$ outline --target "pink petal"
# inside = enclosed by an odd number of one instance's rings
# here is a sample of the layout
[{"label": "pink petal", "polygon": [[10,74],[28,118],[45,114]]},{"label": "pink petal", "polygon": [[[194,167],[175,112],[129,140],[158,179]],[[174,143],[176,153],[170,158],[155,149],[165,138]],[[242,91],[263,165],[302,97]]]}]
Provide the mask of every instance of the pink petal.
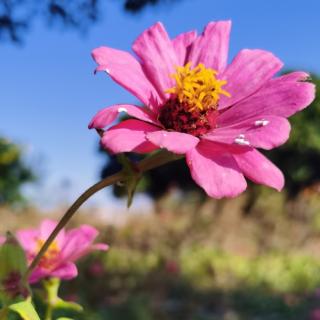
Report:
[{"label": "pink petal", "polygon": [[119,113],[124,112],[130,116],[146,122],[157,124],[158,122],[156,115],[155,115],[144,108],[132,105],[115,105],[108,107],[101,110],[97,113],[89,124],[89,128],[102,129],[106,127],[115,121],[119,114]]},{"label": "pink petal", "polygon": [[164,92],[173,86],[175,81],[169,76],[175,72],[175,67],[179,64],[174,47],[163,25],[159,22],[158,22],[142,33],[136,40],[133,45],[133,50],[138,56],[142,62],[144,72],[157,89],[160,96],[164,99],[169,96]]},{"label": "pink petal", "polygon": [[39,266],[35,268],[28,280],[30,284],[32,284],[36,283],[45,278],[51,277],[55,277],[63,280],[67,280],[75,278],[78,274],[78,272],[76,266],[71,262],[65,262],[61,264],[58,267],[53,270],[50,270],[39,267]]},{"label": "pink petal", "polygon": [[63,260],[68,261],[74,261],[85,255],[89,252],[93,242],[96,238],[99,232],[94,228],[88,225],[83,225],[79,227],[71,230],[66,233],[65,243],[62,249],[61,255]]},{"label": "pink petal", "polygon": [[28,280],[29,283],[32,284],[39,282],[40,280],[45,278],[49,276],[51,274],[48,271],[37,266],[30,276]]},{"label": "pink petal", "polygon": [[289,74],[270,80],[258,91],[253,95],[244,100],[227,110],[218,117],[218,125],[222,126],[236,123],[239,119],[243,120],[261,115],[275,115],[284,117],[288,117],[308,106],[315,99],[315,85],[305,81],[310,76],[303,72],[294,72]]},{"label": "pink petal", "polygon": [[74,263],[70,262],[67,262],[61,265],[53,271],[50,272],[50,277],[53,277],[58,278],[64,280],[69,280],[74,278],[77,277],[78,273],[77,269]]},{"label": "pink petal", "polygon": [[[43,220],[40,226],[39,240],[40,240],[44,241],[47,240],[50,235],[57,225],[57,222],[53,220],[48,219],[44,219],[46,220]],[[55,239],[56,244],[57,242],[58,247],[61,247],[64,241],[65,234],[65,230],[61,230]]]},{"label": "pink petal", "polygon": [[231,144],[248,145],[269,150],[286,142],[289,137],[290,129],[290,124],[287,119],[276,116],[262,116],[239,122],[231,126],[229,126],[218,128],[207,134],[202,137],[204,139],[217,142]]},{"label": "pink petal", "polygon": [[70,258],[71,259],[65,259],[68,260],[75,261],[89,254],[94,251],[107,251],[109,248],[108,244],[98,243],[97,244],[93,244],[75,252],[73,254]]},{"label": "pink petal", "polygon": [[114,126],[105,132],[101,140],[102,145],[107,149],[114,153],[129,152],[145,153],[153,151],[157,149],[158,147],[149,142],[146,137],[146,133],[160,130],[159,128],[150,124],[138,120],[132,119],[128,119],[130,120],[123,121],[117,125]]},{"label": "pink petal", "polygon": [[6,238],[2,236],[0,236],[0,245],[2,245],[6,240]]},{"label": "pink petal", "polygon": [[233,155],[240,169],[246,177],[255,182],[261,184],[269,186],[276,189],[276,190],[281,191],[284,185],[284,178],[282,172],[271,162],[265,157],[261,153],[254,149],[250,149],[250,150],[244,153],[240,154],[235,154]]},{"label": "pink petal", "polygon": [[211,68],[221,73],[225,68],[227,63],[229,46],[229,39],[231,27],[231,21],[219,21],[217,22],[210,22],[206,27],[203,33],[194,41],[187,59],[188,61],[192,61],[194,66],[198,65],[199,63],[203,63],[207,68]]},{"label": "pink petal", "polygon": [[189,31],[191,32],[182,33],[172,40],[173,46],[177,56],[179,66],[183,66],[189,61],[185,61],[188,55],[188,51],[190,50],[190,47],[193,42],[197,37],[197,35],[196,31]]},{"label": "pink petal", "polygon": [[198,138],[189,134],[177,132],[171,132],[162,130],[164,131],[160,131],[152,132],[147,134],[147,139],[155,145],[159,146],[161,148],[165,148],[170,151],[177,154],[184,154],[188,151],[192,149],[198,144],[199,140]]},{"label": "pink petal", "polygon": [[188,166],[189,166],[192,176],[196,183],[202,187],[210,197],[219,199],[223,197],[234,197],[245,191],[247,184],[236,162],[228,152],[221,152],[221,145],[215,150],[215,144],[213,143],[201,141],[201,143],[195,148],[189,151],[186,156]]},{"label": "pink petal", "polygon": [[283,64],[279,59],[269,52],[261,50],[252,50],[244,49],[237,54],[237,55],[221,76],[221,79],[227,80],[227,84],[223,88],[231,94],[231,97],[222,96],[220,97],[219,108],[220,110],[235,104],[236,103],[252,94],[262,87],[274,74],[280,70]]},{"label": "pink petal", "polygon": [[25,230],[21,230],[17,231],[16,236],[21,246],[27,251],[33,253],[38,250],[38,246],[37,241],[39,238],[39,232],[38,230],[28,229],[23,229]]},{"label": "pink petal", "polygon": [[155,109],[161,101],[161,99],[156,90],[146,77],[139,62],[130,54],[127,52],[106,47],[101,47],[93,50],[92,54],[93,58],[99,66],[97,67],[96,71],[105,71],[110,75],[112,79],[134,95],[145,105]]}]

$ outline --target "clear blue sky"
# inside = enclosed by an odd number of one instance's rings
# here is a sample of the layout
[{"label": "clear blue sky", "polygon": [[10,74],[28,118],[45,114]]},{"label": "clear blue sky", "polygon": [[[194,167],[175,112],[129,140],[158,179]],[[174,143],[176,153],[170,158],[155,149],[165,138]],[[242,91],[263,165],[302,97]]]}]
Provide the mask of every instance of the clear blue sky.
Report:
[{"label": "clear blue sky", "polygon": [[[39,22],[27,36],[25,45],[21,47],[6,43],[0,44],[0,135],[4,135],[28,147],[28,157],[35,163],[35,170],[39,169],[43,175],[41,187],[35,189],[39,197],[48,197],[48,193],[56,198],[57,187],[65,179],[71,180],[72,184],[67,196],[73,198],[82,190],[97,180],[102,161],[101,156],[96,152],[98,139],[95,132],[87,130],[87,124],[96,111],[111,104],[125,102],[136,102],[133,97],[115,84],[103,74],[93,75],[95,65],[90,56],[91,50],[98,46],[105,45],[129,51],[131,44],[137,35],[156,21],[162,21],[172,36],[191,29],[201,30],[206,23],[212,20],[230,19],[234,22],[231,40],[231,57],[241,48],[260,48],[270,50],[282,59],[287,69],[300,69],[320,73],[320,36],[320,1],[278,0],[259,1],[247,0],[181,0],[170,6],[163,5],[148,8],[138,15],[133,16],[122,11],[120,1],[105,0],[101,21],[90,29],[89,35],[83,37],[76,33],[49,30]],[[36,160],[39,156],[43,159],[39,168]]]}]

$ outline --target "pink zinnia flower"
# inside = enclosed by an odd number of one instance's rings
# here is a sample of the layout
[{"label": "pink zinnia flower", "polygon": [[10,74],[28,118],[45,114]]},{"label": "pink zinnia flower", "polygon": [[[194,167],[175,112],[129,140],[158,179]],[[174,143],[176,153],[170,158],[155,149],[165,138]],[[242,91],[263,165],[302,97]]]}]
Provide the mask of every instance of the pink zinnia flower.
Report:
[{"label": "pink zinnia flower", "polygon": [[96,48],[92,54],[98,65],[96,70],[108,72],[111,78],[133,94],[143,103],[144,107],[139,107],[131,104],[115,105],[102,110],[91,121],[89,128],[103,129],[112,123],[120,112],[124,112],[133,118],[113,126],[105,131],[101,140],[102,145],[112,153],[130,152],[145,153],[161,148],[165,148],[173,153],[185,155],[193,179],[211,196],[216,198],[237,196],[247,188],[245,177],[257,183],[264,184],[279,190],[283,189],[284,179],[281,171],[259,152],[256,148],[271,149],[284,143],[289,137],[290,125],[286,118],[309,105],[314,98],[314,85],[306,81],[309,74],[302,72],[295,72],[278,77],[274,77],[282,67],[282,62],[271,53],[266,51],[245,49],[240,51],[228,66],[227,62],[231,22],[227,21],[209,22],[202,34],[198,36],[194,31],[181,34],[174,39],[170,39],[162,24],[157,23],[142,33],[134,43],[132,47],[137,59],[127,52],[105,47]]},{"label": "pink zinnia flower", "polygon": [[[74,262],[94,250],[107,250],[108,246],[105,244],[92,244],[99,232],[93,227],[87,225],[83,225],[78,228],[72,229],[68,231],[62,230],[51,245],[30,277],[28,282],[34,283],[44,278],[50,277],[54,277],[66,280],[71,279],[77,276],[77,269]],[[49,220],[44,220],[38,229],[31,229],[21,230],[17,232],[17,238],[26,252],[26,253],[29,264],[36,255],[57,224],[55,221]]]}]

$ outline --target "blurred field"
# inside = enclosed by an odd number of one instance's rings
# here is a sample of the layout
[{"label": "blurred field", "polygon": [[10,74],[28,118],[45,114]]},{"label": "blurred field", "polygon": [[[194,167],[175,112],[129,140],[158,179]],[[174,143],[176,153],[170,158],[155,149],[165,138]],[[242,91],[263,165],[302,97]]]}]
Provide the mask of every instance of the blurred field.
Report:
[{"label": "blurred field", "polygon": [[[89,212],[81,212],[71,224],[89,223],[98,226],[101,231],[101,238],[111,246],[109,253],[93,255],[80,263],[80,277],[65,284],[61,292],[64,297],[84,304],[87,313],[83,315],[73,315],[74,319],[172,320],[177,319],[193,320],[224,319],[228,320],[245,319],[319,319],[320,301],[320,203],[317,187],[312,187],[301,192],[295,200],[286,200],[285,194],[271,191],[264,188],[256,189],[257,199],[251,204],[252,191],[236,199],[224,201],[207,200],[203,202],[193,192],[183,197],[170,195],[158,202],[157,211],[147,216],[133,216],[120,226],[109,224]],[[41,217],[33,208],[16,214],[2,208],[0,212],[1,221],[5,221],[0,228],[17,228],[37,224]]]}]

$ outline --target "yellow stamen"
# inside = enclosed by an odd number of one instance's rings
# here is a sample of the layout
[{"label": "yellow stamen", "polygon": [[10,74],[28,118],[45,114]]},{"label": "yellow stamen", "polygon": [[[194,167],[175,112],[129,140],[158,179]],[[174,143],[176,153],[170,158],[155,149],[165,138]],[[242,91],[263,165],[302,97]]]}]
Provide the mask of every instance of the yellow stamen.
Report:
[{"label": "yellow stamen", "polygon": [[230,93],[221,88],[228,82],[225,80],[216,79],[217,71],[206,67],[201,63],[191,70],[191,61],[183,67],[180,66],[176,67],[176,73],[170,76],[177,82],[175,86],[166,90],[166,93],[170,93],[176,96],[180,103],[185,103],[190,106],[190,111],[194,111],[195,109],[204,110],[216,107],[219,101],[220,94],[230,97]]},{"label": "yellow stamen", "polygon": [[[57,258],[60,251],[60,249],[56,241],[53,241],[52,243],[44,255],[42,259],[39,264],[42,268],[49,269],[50,269],[52,262],[52,260],[54,260]],[[41,251],[40,250],[43,245],[45,241],[41,239],[38,239],[36,244],[37,250],[37,251]]]}]

